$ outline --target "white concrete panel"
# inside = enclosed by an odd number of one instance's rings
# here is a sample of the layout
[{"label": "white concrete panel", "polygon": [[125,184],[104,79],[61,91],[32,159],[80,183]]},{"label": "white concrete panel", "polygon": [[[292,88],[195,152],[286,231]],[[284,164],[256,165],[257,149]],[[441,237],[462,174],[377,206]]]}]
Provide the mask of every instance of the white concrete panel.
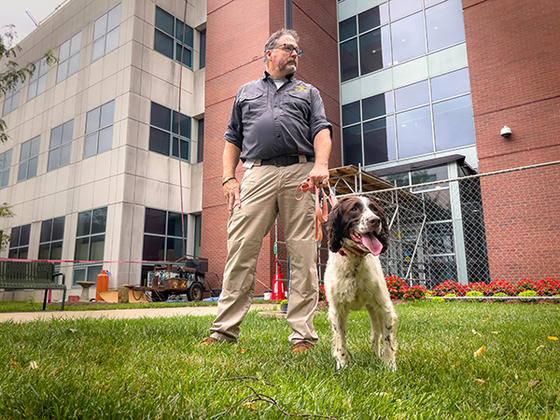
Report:
[{"label": "white concrete panel", "polygon": [[468,62],[466,44],[464,43],[432,54],[428,56],[428,68],[430,77],[436,76],[468,66]]},{"label": "white concrete panel", "polygon": [[419,81],[424,80],[428,77],[428,63],[426,57],[420,57],[420,58],[393,67],[393,88],[396,89]]}]

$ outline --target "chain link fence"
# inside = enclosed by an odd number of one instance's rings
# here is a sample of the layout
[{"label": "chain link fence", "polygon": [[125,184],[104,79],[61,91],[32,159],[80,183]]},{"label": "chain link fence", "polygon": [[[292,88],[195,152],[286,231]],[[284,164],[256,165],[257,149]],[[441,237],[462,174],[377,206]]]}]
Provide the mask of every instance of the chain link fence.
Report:
[{"label": "chain link fence", "polygon": [[400,179],[391,180],[397,187],[364,193],[382,203],[390,226],[391,241],[388,251],[380,256],[386,274],[399,276],[412,285],[416,284],[432,288],[449,279],[462,283],[475,282],[488,283],[493,280],[504,280],[515,283],[525,278],[539,279],[546,277],[557,277],[560,271],[560,185],[554,180],[560,172],[560,161],[545,164],[411,185]]}]

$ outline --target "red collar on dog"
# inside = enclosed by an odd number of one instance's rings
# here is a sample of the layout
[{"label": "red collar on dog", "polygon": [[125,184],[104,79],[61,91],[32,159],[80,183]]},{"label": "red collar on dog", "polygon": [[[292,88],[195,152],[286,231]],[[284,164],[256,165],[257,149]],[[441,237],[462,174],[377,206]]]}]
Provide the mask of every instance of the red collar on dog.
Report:
[{"label": "red collar on dog", "polygon": [[371,253],[367,249],[362,247],[357,244],[356,245],[352,245],[345,243],[342,247],[338,252],[340,255],[345,256],[352,255],[360,257],[362,257],[369,253]]}]

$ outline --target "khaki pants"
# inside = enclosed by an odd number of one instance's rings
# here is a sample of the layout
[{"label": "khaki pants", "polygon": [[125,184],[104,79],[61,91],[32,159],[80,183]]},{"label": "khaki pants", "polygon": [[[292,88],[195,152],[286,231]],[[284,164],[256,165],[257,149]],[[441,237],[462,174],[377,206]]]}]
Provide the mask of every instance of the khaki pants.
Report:
[{"label": "khaki pants", "polygon": [[314,196],[308,192],[301,201],[297,201],[294,197],[297,186],[305,181],[314,163],[308,162],[283,167],[269,166],[256,166],[246,171],[241,184],[241,208],[235,208],[228,222],[228,254],[225,267],[223,285],[218,304],[218,314],[210,330],[211,336],[222,341],[236,341],[239,334],[239,327],[249,309],[254,291],[257,258],[265,235],[270,231],[278,214],[282,224],[290,262],[290,288],[287,321],[293,332],[289,337],[291,343],[303,340],[316,342],[318,338],[313,327],[313,318],[318,296],[318,283],[316,266],[317,250],[314,238]]}]

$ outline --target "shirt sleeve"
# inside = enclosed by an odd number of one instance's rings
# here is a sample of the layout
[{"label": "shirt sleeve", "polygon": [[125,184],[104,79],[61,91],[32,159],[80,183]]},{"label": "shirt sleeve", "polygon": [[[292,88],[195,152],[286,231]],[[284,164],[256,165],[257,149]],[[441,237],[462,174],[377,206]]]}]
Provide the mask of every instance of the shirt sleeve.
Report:
[{"label": "shirt sleeve", "polygon": [[241,109],[239,103],[239,90],[235,97],[230,118],[227,129],[224,135],[225,140],[235,145],[240,149],[242,148],[243,138],[242,134],[243,132],[242,118]]},{"label": "shirt sleeve", "polygon": [[328,128],[332,139],[332,125],[328,121],[325,114],[324,105],[321,97],[318,90],[314,86],[310,91],[311,106],[310,123],[310,128],[312,137],[312,141],[314,141],[315,137],[319,131]]}]

